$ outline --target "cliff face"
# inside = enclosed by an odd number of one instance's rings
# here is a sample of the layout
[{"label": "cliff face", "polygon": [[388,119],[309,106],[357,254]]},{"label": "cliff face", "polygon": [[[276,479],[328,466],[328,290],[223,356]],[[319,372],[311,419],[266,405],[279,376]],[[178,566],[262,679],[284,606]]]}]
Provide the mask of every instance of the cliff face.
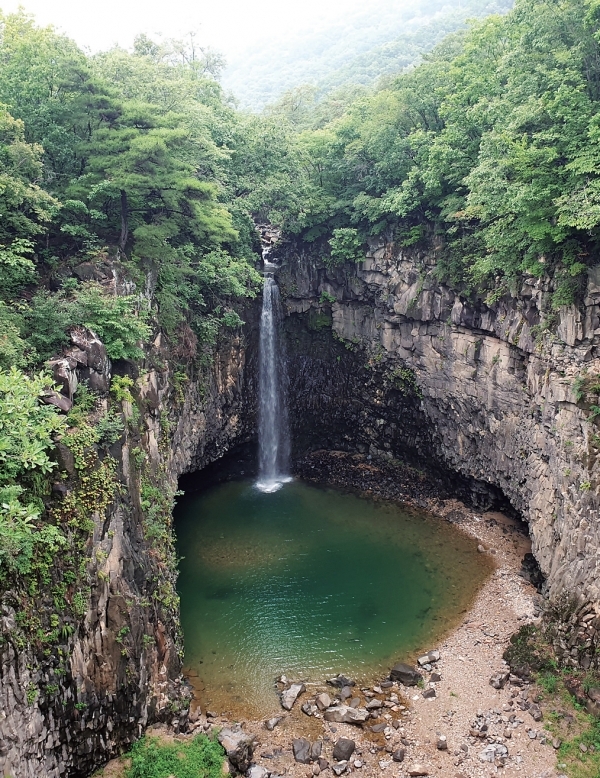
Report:
[{"label": "cliff face", "polygon": [[[600,266],[590,272],[583,306],[560,309],[554,322],[549,321],[549,288],[536,279],[526,280],[519,290],[493,304],[471,304],[435,279],[433,255],[404,254],[390,245],[373,245],[363,264],[328,271],[301,249],[290,249],[281,279],[286,292],[291,334],[291,380],[298,429],[309,426],[301,419],[321,417],[323,428],[334,427],[333,442],[388,457],[417,458],[469,478],[476,493],[503,494],[529,524],[534,553],[547,580],[547,589],[553,598],[564,590],[589,603],[600,603],[598,495],[600,432],[595,421],[600,385]],[[304,348],[301,341],[311,329],[318,332],[311,340],[329,344],[322,349]]]},{"label": "cliff face", "polygon": [[[166,720],[177,729],[186,727],[189,693],[181,675],[179,611],[175,593],[176,561],[172,545],[171,522],[172,500],[180,473],[201,468],[253,433],[253,408],[245,399],[255,395],[246,379],[247,342],[244,334],[225,338],[213,356],[212,366],[187,382],[171,368],[160,338],[153,345],[144,365],[110,365],[104,353],[95,381],[107,387],[111,371],[134,372],[133,402],[126,400],[121,405],[127,422],[124,435],[109,451],[118,463],[118,486],[106,511],[91,511],[84,580],[89,584],[81,601],[81,620],[74,630],[59,630],[54,645],[16,644],[14,638],[18,611],[9,591],[2,600],[0,655],[0,773],[13,778],[53,778],[57,776],[85,776],[140,736],[149,723]],[[79,367],[64,363],[66,385],[75,386]],[[40,609],[53,611],[52,598],[47,591],[40,594]],[[73,472],[68,454],[61,466]]]},{"label": "cliff face", "polygon": [[[342,449],[425,465],[455,490],[483,506],[505,499],[528,521],[535,554],[554,600],[562,592],[575,593],[584,605],[557,638],[569,662],[590,664],[599,641],[600,619],[596,609],[600,601],[598,497],[600,389],[600,269],[591,270],[583,307],[563,309],[549,322],[549,289],[534,279],[492,305],[471,304],[434,279],[434,255],[404,254],[389,245],[374,245],[362,264],[328,271],[304,250],[289,248],[279,279],[286,307],[290,408],[296,457],[316,448]],[[86,369],[68,359],[61,365],[66,392],[83,376],[105,391],[112,371],[134,379],[133,396],[122,401],[126,432],[109,450],[117,462],[118,486],[106,511],[92,512],[85,556],[88,583],[76,630],[59,633],[52,647],[14,642],[19,606],[8,591],[0,603],[0,769],[13,778],[84,776],[139,737],[147,724],[163,719],[178,728],[186,726],[188,690],[181,678],[181,640],[175,591],[176,563],[172,544],[171,509],[179,475],[199,470],[255,435],[257,312],[256,305],[247,314],[244,332],[223,337],[210,366],[187,378],[171,365],[167,348],[158,337],[141,365],[111,363],[90,343]],[[50,592],[42,592],[39,608],[48,609]],[[72,477],[73,465],[63,456],[60,465]],[[79,353],[87,347],[79,338]]]}]

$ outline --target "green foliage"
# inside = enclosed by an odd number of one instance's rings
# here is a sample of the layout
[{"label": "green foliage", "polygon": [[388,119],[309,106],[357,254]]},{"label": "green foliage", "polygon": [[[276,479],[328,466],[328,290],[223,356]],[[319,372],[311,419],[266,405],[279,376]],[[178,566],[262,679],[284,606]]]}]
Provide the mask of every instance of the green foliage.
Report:
[{"label": "green foliage", "polygon": [[55,407],[41,403],[40,399],[49,386],[49,380],[43,373],[33,377],[27,376],[15,368],[0,373],[0,486],[7,486],[35,471],[45,475],[51,472],[55,465],[49,457],[49,452],[53,445],[52,435],[64,429],[65,423]]},{"label": "green foliage", "polygon": [[107,294],[97,285],[91,283],[83,285],[77,292],[72,305],[66,304],[73,322],[82,324],[95,332],[105,344],[108,356],[112,359],[135,359],[144,355],[139,344],[149,339],[151,332],[148,322],[148,309],[138,309],[137,300],[132,296],[115,296]]},{"label": "green foliage", "polygon": [[52,435],[64,429],[65,423],[55,407],[42,404],[40,399],[50,383],[44,374],[33,377],[27,376],[14,367],[7,371],[0,371],[0,580],[8,574],[25,574],[29,572],[35,548],[38,544],[53,553],[66,541],[56,526],[40,524],[41,505],[39,492],[45,478],[55,466],[49,455],[53,446]]},{"label": "green foliage", "polygon": [[117,401],[121,402],[125,401],[131,403],[134,401],[133,395],[130,393],[135,384],[133,380],[128,376],[113,376],[110,387],[110,393],[114,396]]},{"label": "green foliage", "polygon": [[113,444],[119,440],[124,430],[123,418],[112,411],[109,411],[101,416],[96,425],[96,430],[98,434],[98,443],[100,446],[107,447]]},{"label": "green foliage", "polygon": [[24,123],[13,118],[0,103],[0,292],[4,298],[14,295],[24,286],[36,280],[35,266],[31,256],[35,247],[31,239],[43,232],[45,225],[50,221],[52,210],[58,203],[38,185],[42,170],[41,158],[43,151],[41,145],[26,143]]},{"label": "green foliage", "polygon": [[416,68],[353,100],[337,118],[297,136],[296,147],[304,178],[297,190],[302,192],[304,207],[285,221],[286,227],[309,240],[343,229],[366,235],[392,231],[399,245],[410,246],[437,235],[444,242],[436,274],[467,291],[477,290],[492,300],[524,274],[554,278],[553,309],[575,303],[583,287],[588,267],[595,261],[600,230],[600,182],[596,139],[600,137],[600,76],[599,19],[587,0],[518,0],[512,12],[473,23],[468,32],[448,37]]},{"label": "green foliage", "polygon": [[224,751],[218,742],[203,735],[199,735],[189,742],[176,741],[172,743],[164,743],[156,738],[144,737],[134,745],[130,753],[131,765],[126,772],[127,778],[194,778],[222,778],[222,770],[224,759]]},{"label": "green foliage", "polygon": [[332,238],[329,240],[330,252],[330,256],[324,258],[324,262],[330,266],[342,264],[351,261],[358,262],[364,260],[364,252],[361,251],[362,243],[357,230],[353,228],[338,228],[333,230]]}]

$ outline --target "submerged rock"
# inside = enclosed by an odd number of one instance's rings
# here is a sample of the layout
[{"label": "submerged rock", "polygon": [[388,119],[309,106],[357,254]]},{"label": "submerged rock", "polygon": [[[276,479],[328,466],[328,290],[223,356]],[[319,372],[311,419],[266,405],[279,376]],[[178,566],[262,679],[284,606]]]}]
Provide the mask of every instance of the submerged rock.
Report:
[{"label": "submerged rock", "polygon": [[338,674],[335,678],[328,679],[327,684],[341,689],[344,687],[351,687],[355,686],[355,681],[346,677],[342,674]]}]

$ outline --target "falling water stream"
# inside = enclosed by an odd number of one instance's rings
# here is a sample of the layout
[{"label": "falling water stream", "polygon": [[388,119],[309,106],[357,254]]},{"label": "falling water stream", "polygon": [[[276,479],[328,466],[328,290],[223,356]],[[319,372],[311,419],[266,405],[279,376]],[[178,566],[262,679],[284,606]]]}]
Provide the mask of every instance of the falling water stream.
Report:
[{"label": "falling water stream", "polygon": [[259,474],[256,487],[267,494],[276,491],[285,483],[290,481],[289,468],[290,444],[287,407],[285,394],[286,382],[285,356],[281,336],[281,304],[278,286],[273,276],[267,271],[264,281],[263,300],[260,324],[259,359]]}]

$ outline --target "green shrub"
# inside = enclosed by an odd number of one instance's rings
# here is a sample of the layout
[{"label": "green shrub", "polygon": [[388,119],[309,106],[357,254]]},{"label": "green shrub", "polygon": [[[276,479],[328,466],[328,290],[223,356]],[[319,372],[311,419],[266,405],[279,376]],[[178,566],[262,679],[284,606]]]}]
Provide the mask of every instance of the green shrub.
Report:
[{"label": "green shrub", "polygon": [[220,744],[204,735],[200,735],[188,742],[161,743],[157,738],[144,737],[134,745],[130,754],[131,765],[126,772],[127,778],[192,778],[223,778],[222,768],[224,759],[224,752]]},{"label": "green shrub", "polygon": [[43,546],[45,551],[53,554],[66,545],[66,539],[57,527],[52,525],[36,526],[40,513],[33,504],[23,505],[19,499],[23,493],[23,489],[18,486],[0,488],[0,581],[9,573],[24,575],[30,571],[36,545]]},{"label": "green shrub", "polygon": [[147,323],[148,311],[136,311],[137,301],[133,296],[115,296],[106,294],[98,284],[89,283],[77,290],[73,310],[73,323],[82,324],[95,332],[105,344],[108,355],[111,359],[137,359],[144,355],[138,343],[150,338],[151,330]]},{"label": "green shrub", "polygon": [[323,261],[326,265],[331,266],[340,265],[348,261],[358,262],[364,260],[364,252],[361,250],[363,242],[360,238],[357,230],[353,228],[339,228],[333,230],[333,237],[329,240],[330,250],[330,257],[324,257]]},{"label": "green shrub", "polygon": [[27,364],[27,352],[31,350],[28,345],[21,337],[22,318],[4,303],[0,301],[0,369],[4,370],[8,370],[12,367],[24,368]]},{"label": "green shrub", "polygon": [[31,378],[13,367],[10,371],[0,371],[0,486],[14,484],[16,480],[36,470],[46,476],[55,466],[48,454],[53,445],[52,434],[65,428],[65,422],[54,406],[41,404],[40,397],[51,383],[43,373]]}]

